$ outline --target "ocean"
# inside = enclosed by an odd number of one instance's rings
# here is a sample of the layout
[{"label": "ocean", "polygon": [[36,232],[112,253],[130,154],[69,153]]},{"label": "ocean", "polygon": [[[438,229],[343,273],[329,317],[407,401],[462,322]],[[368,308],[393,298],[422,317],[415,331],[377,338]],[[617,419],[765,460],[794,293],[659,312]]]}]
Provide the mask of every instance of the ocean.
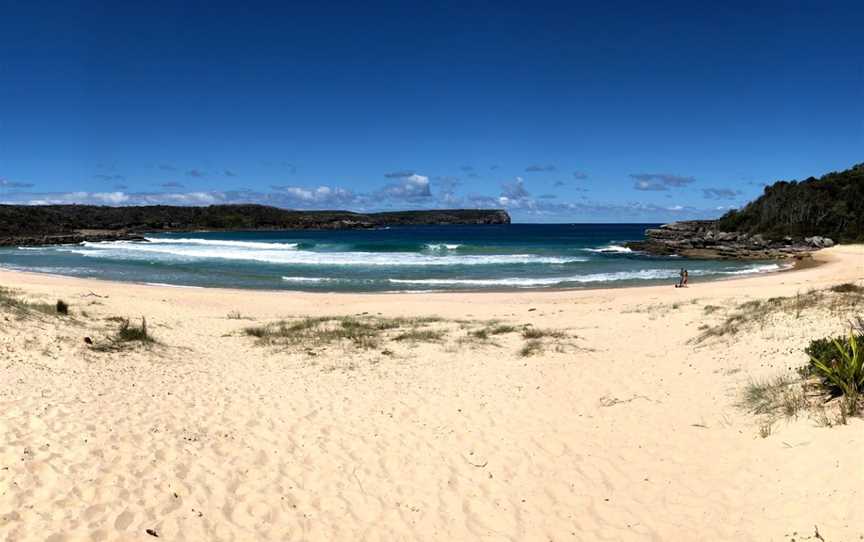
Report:
[{"label": "ocean", "polygon": [[687,268],[693,281],[780,270],[779,263],[689,260],[678,257],[658,257],[631,251],[623,246],[628,240],[641,240],[650,224],[514,224],[496,225],[398,227],[372,230],[177,233],[148,235],[148,242],[124,241],[70,245],[0,249],[0,267],[82,277],[182,286],[345,292],[582,288],[674,283],[682,266]]}]

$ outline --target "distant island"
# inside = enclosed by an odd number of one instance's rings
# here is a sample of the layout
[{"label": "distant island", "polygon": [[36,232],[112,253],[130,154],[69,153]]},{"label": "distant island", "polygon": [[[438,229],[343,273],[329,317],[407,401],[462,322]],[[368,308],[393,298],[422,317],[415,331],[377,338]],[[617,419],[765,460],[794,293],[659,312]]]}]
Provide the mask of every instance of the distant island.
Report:
[{"label": "distant island", "polygon": [[360,229],[412,225],[443,225],[510,224],[510,217],[506,211],[482,209],[427,210],[369,213],[356,213],[348,211],[296,211],[261,205],[244,204],[240,205],[215,205],[204,207],[172,206],[130,206],[118,207],[83,205],[0,205],[0,246],[32,246],[114,240],[141,240],[144,233],[161,232],[251,230]]},{"label": "distant island", "polygon": [[630,248],[660,255],[678,255],[694,258],[721,259],[776,259],[800,256],[813,250],[831,246],[837,242],[864,242],[864,162],[843,171],[829,173],[819,178],[811,177],[802,181],[780,181],[766,187],[762,195],[739,210],[729,211],[717,220],[687,221],[668,224],[646,231],[646,240],[627,244]]}]

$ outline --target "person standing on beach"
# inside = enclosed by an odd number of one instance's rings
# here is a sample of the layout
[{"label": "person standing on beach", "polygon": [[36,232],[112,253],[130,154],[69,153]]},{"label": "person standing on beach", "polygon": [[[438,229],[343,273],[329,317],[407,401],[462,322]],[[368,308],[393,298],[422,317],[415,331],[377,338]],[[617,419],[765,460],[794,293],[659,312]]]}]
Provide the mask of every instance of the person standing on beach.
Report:
[{"label": "person standing on beach", "polygon": [[678,288],[683,287],[684,284],[685,270],[684,268],[681,268],[679,272],[679,279],[678,283],[675,284],[675,287]]},{"label": "person standing on beach", "polygon": [[687,287],[689,278],[689,274],[688,270],[684,269],[683,268],[682,283],[682,287]]}]

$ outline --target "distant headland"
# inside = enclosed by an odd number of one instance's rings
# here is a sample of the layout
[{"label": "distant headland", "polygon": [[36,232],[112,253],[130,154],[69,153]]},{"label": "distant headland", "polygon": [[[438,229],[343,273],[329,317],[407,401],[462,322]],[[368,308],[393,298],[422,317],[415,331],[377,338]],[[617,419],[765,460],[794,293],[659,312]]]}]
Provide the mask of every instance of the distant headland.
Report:
[{"label": "distant headland", "polygon": [[510,217],[505,210],[473,209],[423,210],[371,213],[356,213],[348,211],[300,211],[253,204],[215,205],[204,207],[166,206],[131,206],[117,207],[82,205],[0,205],[0,246],[30,246],[77,243],[86,241],[141,240],[144,233],[161,232],[248,230],[355,229],[366,229],[390,226],[419,225],[455,225],[510,224]]}]

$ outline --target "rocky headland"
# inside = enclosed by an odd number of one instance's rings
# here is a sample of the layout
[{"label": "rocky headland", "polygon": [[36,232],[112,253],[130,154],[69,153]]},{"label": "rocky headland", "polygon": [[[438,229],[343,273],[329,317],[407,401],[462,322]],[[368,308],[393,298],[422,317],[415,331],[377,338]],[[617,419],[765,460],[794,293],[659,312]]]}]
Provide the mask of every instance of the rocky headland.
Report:
[{"label": "rocky headland", "polygon": [[731,231],[721,231],[719,221],[713,220],[675,222],[645,231],[645,241],[627,243],[628,248],[656,255],[674,255],[699,259],[758,260],[801,258],[808,256],[812,251],[833,246],[835,241],[827,237],[817,236],[798,238],[788,236],[778,239],[769,239],[762,235]]},{"label": "rocky headland", "polygon": [[204,207],[158,206],[133,206],[119,207],[76,205],[0,205],[0,246],[32,246],[120,240],[142,240],[144,233],[198,231],[242,231],[326,229],[367,229],[391,226],[509,224],[510,216],[504,210],[463,209],[425,210],[372,213],[357,213],[346,211],[297,211],[259,205],[216,205]]}]

